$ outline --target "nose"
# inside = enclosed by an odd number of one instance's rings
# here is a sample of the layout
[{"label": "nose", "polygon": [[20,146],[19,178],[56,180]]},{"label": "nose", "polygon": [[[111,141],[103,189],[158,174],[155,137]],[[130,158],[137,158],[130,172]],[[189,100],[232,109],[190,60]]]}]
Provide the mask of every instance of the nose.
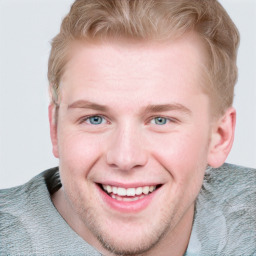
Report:
[{"label": "nose", "polygon": [[139,131],[127,124],[125,125],[114,133],[111,138],[111,142],[107,152],[107,164],[111,166],[120,170],[127,171],[140,167],[145,166],[148,160],[148,155],[146,150],[143,144],[142,138]]}]

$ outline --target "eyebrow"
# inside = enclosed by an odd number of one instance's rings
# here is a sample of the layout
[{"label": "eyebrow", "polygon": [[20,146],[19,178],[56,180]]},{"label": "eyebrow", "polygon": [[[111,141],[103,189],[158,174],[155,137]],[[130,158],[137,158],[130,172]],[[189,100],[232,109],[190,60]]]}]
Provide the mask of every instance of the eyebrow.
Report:
[{"label": "eyebrow", "polygon": [[99,104],[84,100],[79,100],[72,103],[73,104],[68,105],[68,109],[78,108],[82,108],[91,109],[99,111],[108,111],[108,107],[107,107],[103,105]]},{"label": "eyebrow", "polygon": [[[171,103],[173,104],[168,104],[150,105],[146,106],[144,110],[141,112],[146,113],[154,113],[170,111],[178,111],[183,112],[186,114],[190,115],[193,113],[188,108],[181,104],[177,103]],[[109,111],[109,108],[107,106],[96,103],[90,101],[84,100],[78,100],[69,105],[68,104],[68,109],[80,108],[91,109],[105,112]]]},{"label": "eyebrow", "polygon": [[188,115],[190,115],[192,114],[191,110],[184,106],[184,105],[177,103],[174,103],[170,104],[166,104],[154,105],[150,105],[145,108],[145,112],[148,113],[154,113],[170,111],[178,111],[183,112]]}]

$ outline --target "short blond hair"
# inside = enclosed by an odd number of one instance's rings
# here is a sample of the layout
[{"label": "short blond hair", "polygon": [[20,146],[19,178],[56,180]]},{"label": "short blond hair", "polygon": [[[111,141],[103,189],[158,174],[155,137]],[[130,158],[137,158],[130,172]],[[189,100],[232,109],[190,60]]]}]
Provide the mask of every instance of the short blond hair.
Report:
[{"label": "short blond hair", "polygon": [[227,13],[217,0],[76,0],[73,4],[69,13],[63,20],[59,34],[52,41],[52,47],[49,59],[48,70],[48,77],[52,94],[52,101],[56,102],[58,97],[60,81],[65,69],[65,65],[68,60],[68,48],[71,42],[78,40],[88,40],[114,38],[131,38],[141,40],[166,40],[176,38],[190,31],[195,31],[204,41],[209,53],[208,74],[210,82],[206,86],[211,98],[214,103],[214,109],[220,114],[233,104],[234,88],[237,78],[237,68],[236,63],[239,40],[239,32],[231,19]]}]

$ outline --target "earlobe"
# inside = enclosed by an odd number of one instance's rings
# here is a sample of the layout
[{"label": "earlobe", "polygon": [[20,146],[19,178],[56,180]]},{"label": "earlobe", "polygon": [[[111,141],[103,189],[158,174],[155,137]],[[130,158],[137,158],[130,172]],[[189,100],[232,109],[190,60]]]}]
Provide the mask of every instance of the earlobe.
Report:
[{"label": "earlobe", "polygon": [[57,111],[56,106],[54,103],[51,103],[48,108],[48,113],[50,128],[50,135],[52,144],[52,148],[53,154],[56,158],[59,158],[58,147],[57,131],[57,127],[56,112]]},{"label": "earlobe", "polygon": [[236,116],[236,112],[234,108],[229,108],[225,113],[215,124],[212,128],[210,145],[208,157],[208,165],[212,166],[212,167],[216,168],[222,165],[225,161],[232,147],[233,143],[235,130]]}]

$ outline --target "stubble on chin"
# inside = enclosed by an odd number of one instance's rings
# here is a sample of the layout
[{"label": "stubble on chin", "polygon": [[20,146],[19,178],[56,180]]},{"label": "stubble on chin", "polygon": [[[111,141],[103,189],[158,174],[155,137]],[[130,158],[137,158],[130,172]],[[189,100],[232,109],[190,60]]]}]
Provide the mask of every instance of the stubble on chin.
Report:
[{"label": "stubble on chin", "polygon": [[[147,227],[144,227],[143,234],[135,239],[132,239],[132,241],[129,241],[129,237],[124,236],[123,238],[115,239],[115,235],[108,233],[113,230],[104,230],[104,225],[105,223],[92,207],[85,209],[80,209],[80,215],[83,222],[91,233],[97,240],[103,248],[113,255],[120,256],[140,256],[145,254],[158,245],[159,243],[173,227],[172,226],[173,219],[170,211],[169,213],[162,214],[161,219],[156,223],[152,224],[152,220],[148,220],[148,224]],[[134,230],[134,236],[138,233]],[[139,230],[142,227],[138,227]]]}]

